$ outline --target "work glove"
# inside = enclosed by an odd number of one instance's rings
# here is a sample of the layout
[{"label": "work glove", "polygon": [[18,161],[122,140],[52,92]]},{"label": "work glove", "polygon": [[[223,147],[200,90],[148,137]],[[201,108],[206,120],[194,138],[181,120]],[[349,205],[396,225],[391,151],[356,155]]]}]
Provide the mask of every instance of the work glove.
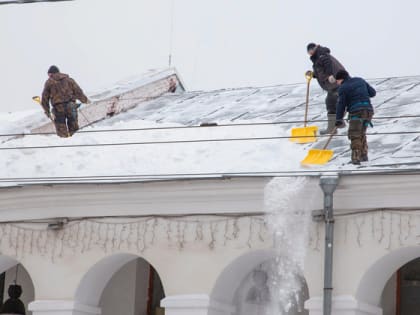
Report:
[{"label": "work glove", "polygon": [[340,129],[343,128],[347,127],[346,126],[346,122],[345,124],[344,120],[337,120],[335,124],[336,127]]},{"label": "work glove", "polygon": [[328,78],[329,83],[334,84],[336,83],[336,80],[334,76],[332,75],[331,74]]},{"label": "work glove", "polygon": [[306,70],[305,76],[308,77],[314,77],[314,75],[313,71],[309,70],[307,72]]}]

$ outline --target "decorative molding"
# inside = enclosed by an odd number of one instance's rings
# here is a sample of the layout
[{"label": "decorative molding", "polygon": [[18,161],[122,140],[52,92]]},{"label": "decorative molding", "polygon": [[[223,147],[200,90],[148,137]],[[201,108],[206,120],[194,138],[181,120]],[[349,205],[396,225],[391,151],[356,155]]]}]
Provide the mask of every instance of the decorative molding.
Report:
[{"label": "decorative molding", "polygon": [[[382,309],[376,306],[373,306],[356,300],[353,296],[349,295],[344,295],[342,296],[337,296],[333,297],[332,308],[332,314],[337,315],[382,315]],[[309,310],[309,315],[323,315],[323,301],[322,297],[314,297],[305,302],[305,309]]]},{"label": "decorative molding", "polygon": [[32,311],[33,315],[100,315],[101,313],[100,308],[84,305],[74,301],[60,300],[40,300],[29,303],[28,310]]},{"label": "decorative molding", "polygon": [[211,300],[209,296],[205,294],[198,294],[194,295],[187,295],[171,296],[167,297],[161,301],[161,306],[165,308],[165,314],[170,315],[192,314],[197,315],[203,315],[214,314],[218,314],[229,315],[233,313],[234,309],[233,307],[226,304]]},{"label": "decorative molding", "polygon": [[0,190],[0,222],[67,217],[138,216],[157,215],[166,215],[246,213],[263,212],[264,187],[270,178],[237,178],[235,179],[220,179],[172,181],[139,183],[77,184],[49,185],[34,185],[4,188]]},{"label": "decorative molding", "polygon": [[[61,217],[110,216],[171,215],[241,213],[262,213],[264,204],[264,189],[271,177],[240,177],[238,178],[225,178],[178,180],[153,182],[64,184],[34,185],[7,187],[0,189],[0,213],[1,221],[29,220]],[[371,175],[342,176],[338,188],[334,195],[335,213],[358,211],[365,211],[373,209],[395,209],[418,208],[420,203],[420,175]],[[311,184],[302,193],[303,197],[315,193],[316,197],[311,204],[311,210],[322,209],[322,193],[319,187],[319,177],[310,177]]]},{"label": "decorative molding", "polygon": [[160,244],[180,251],[184,249],[196,246],[210,250],[229,246],[233,243],[239,246],[251,248],[258,248],[272,245],[273,235],[268,228],[264,216],[249,216],[247,217],[215,217],[197,218],[192,217],[184,218],[157,218],[149,217],[138,219],[104,219],[100,220],[86,219],[71,222],[56,230],[46,229],[46,226],[22,224],[0,224],[0,253],[19,259],[35,255],[49,257],[53,262],[76,253],[82,254],[94,250],[99,250],[105,253],[117,253],[123,251],[140,254]]},{"label": "decorative molding", "polygon": [[420,174],[413,175],[379,174],[371,173],[373,174],[363,175],[340,176],[340,181],[334,196],[334,205],[336,213],[340,213],[340,211],[357,211],[369,209],[381,209],[379,208],[390,209],[419,208],[420,202]]}]

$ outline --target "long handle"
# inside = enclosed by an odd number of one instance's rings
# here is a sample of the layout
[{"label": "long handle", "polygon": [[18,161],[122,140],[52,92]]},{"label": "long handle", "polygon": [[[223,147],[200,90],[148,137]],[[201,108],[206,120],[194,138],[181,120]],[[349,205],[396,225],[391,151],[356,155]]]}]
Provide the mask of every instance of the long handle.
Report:
[{"label": "long handle", "polygon": [[[41,99],[39,96],[35,96],[31,98],[37,103],[42,106]],[[54,120],[50,115],[49,118],[53,123],[54,121]]]},{"label": "long handle", "polygon": [[306,127],[307,123],[308,110],[309,106],[309,98],[310,88],[310,84],[312,77],[312,75],[306,75],[307,83],[306,100],[305,114],[304,119],[304,127]]},{"label": "long handle", "polygon": [[337,127],[335,127],[332,132],[328,139],[327,143],[324,145],[323,150],[327,149],[327,148],[331,141],[337,131]]}]

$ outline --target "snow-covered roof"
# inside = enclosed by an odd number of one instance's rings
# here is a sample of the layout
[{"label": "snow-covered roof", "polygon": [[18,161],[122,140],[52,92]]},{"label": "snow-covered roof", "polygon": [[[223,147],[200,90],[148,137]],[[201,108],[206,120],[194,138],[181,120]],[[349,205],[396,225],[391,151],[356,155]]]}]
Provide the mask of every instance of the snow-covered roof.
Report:
[{"label": "snow-covered roof", "polygon": [[162,69],[151,69],[145,73],[142,73],[141,75],[129,77],[114,84],[113,86],[104,88],[98,91],[90,91],[89,96],[90,100],[94,102],[123,94],[129,92],[138,88],[157,81],[171,76],[172,75],[176,75],[181,85],[182,89],[185,89],[185,85],[182,80],[182,79],[175,68],[166,68]]},{"label": "snow-covered roof", "polygon": [[[302,167],[300,163],[311,147],[322,147],[327,138],[320,138],[317,143],[301,145],[289,142],[290,128],[303,125],[295,122],[303,120],[306,84],[299,84],[254,88],[244,88],[204,92],[200,91],[170,94],[145,102],[133,109],[84,129],[70,139],[61,139],[54,135],[27,136],[5,142],[1,146],[0,162],[5,165],[0,172],[0,178],[44,178],[48,181],[58,177],[87,177],[91,180],[104,176],[116,176],[109,179],[183,178],[223,176],[317,174],[328,172],[353,172],[370,171],[377,172],[418,168],[420,161],[419,135],[420,111],[420,76],[369,80],[379,93],[373,100],[376,116],[373,129],[369,129],[370,161],[360,168],[346,163],[350,160],[349,141],[346,136],[346,130],[341,130],[331,143],[330,148],[336,151],[333,160],[324,166]],[[326,116],[324,101],[325,95],[314,83],[311,89],[309,118],[313,121],[324,120]],[[153,128],[194,126],[213,122],[224,126],[169,129],[157,129]],[[29,123],[23,118],[18,124],[24,125]],[[325,122],[312,123],[322,128]],[[204,139],[221,141],[197,142]],[[165,142],[157,144],[147,142]]]}]

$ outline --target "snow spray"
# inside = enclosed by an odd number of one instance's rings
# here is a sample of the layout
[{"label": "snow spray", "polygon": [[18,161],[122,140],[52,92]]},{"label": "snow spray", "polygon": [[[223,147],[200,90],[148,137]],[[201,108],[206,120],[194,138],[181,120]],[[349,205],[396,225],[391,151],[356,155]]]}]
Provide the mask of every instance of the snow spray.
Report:
[{"label": "snow spray", "polygon": [[275,178],[268,183],[265,189],[265,208],[267,224],[273,234],[273,245],[276,252],[276,258],[271,268],[270,281],[271,301],[267,315],[289,314],[289,312],[303,314],[302,289],[306,286],[303,277],[304,263],[309,232],[308,233],[311,215],[309,208],[313,200],[313,196],[304,195],[304,189],[309,184],[309,180],[304,177],[298,177],[294,178]]}]

